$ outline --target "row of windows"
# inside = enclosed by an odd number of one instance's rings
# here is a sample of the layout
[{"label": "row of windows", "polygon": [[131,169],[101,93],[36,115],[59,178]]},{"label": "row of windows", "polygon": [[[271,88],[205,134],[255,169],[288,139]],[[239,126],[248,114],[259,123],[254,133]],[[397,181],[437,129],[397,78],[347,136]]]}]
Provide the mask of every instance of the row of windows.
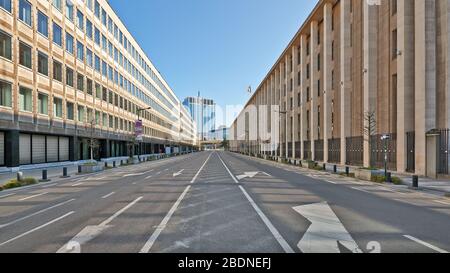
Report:
[{"label": "row of windows", "polygon": [[[85,33],[88,38],[93,39],[97,45],[101,45],[102,49],[133,77],[143,85],[170,109],[177,105],[176,100],[153,72],[148,74],[154,79],[157,84],[171,99],[173,104],[168,101],[140,72],[107,38],[98,28],[94,27],[92,23],[81,11],[77,9],[76,16],[76,26]],[[86,63],[94,68],[94,59],[96,70],[109,78],[118,84],[120,78],[125,78],[122,76],[118,76],[117,71],[113,71],[112,67],[108,65],[102,60],[97,55],[93,56],[92,50],[85,48],[79,40],[76,44],[76,57],[83,62],[86,56]],[[97,0],[95,10],[102,10],[102,23],[108,22],[108,29],[111,33],[114,28],[114,34],[121,33],[114,36],[142,67],[151,70],[149,66],[145,64],[144,59],[139,56],[136,50],[115,24],[113,26],[111,17],[106,16],[106,12],[99,6]],[[29,26],[32,26],[32,5],[26,0],[19,0],[19,19]],[[37,19],[37,31],[42,35],[49,38],[49,19],[44,13],[38,10],[36,17]],[[57,24],[53,22],[53,42],[61,47],[63,46],[63,37],[62,28]],[[75,40],[71,34],[66,33],[66,44],[65,48],[68,53],[74,55],[74,44]],[[66,17],[73,22],[74,6],[71,1],[66,0],[66,7],[65,11]],[[147,105],[151,106],[147,98],[143,98],[145,95],[140,89],[139,94],[135,96],[144,101]],[[62,1],[53,0],[53,4],[58,10],[62,11]],[[1,0],[4,6],[9,7],[6,10],[10,11],[11,0]],[[174,121],[176,119],[167,110],[163,113],[170,119]],[[92,1],[86,1],[86,5],[92,10]],[[96,15],[100,14],[96,12]]]}]

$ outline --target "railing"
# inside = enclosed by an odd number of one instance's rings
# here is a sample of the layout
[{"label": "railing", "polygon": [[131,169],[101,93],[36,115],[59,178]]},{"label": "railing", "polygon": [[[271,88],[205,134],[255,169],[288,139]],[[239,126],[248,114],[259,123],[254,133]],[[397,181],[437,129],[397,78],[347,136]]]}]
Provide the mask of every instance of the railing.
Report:
[{"label": "railing", "polygon": [[317,161],[323,161],[324,159],[324,141],[322,140],[315,140],[314,144],[315,156],[314,160]]},{"label": "railing", "polygon": [[339,139],[329,139],[328,144],[329,157],[328,160],[331,163],[340,163],[341,157],[341,140]]},{"label": "railing", "polygon": [[295,145],[295,158],[297,158],[297,159],[301,157],[301,142],[296,142]]},{"label": "railing", "polygon": [[363,142],[364,140],[362,136],[358,136],[360,137],[347,137],[346,140],[346,155],[347,161],[346,163],[350,165],[354,165],[358,166],[363,165]]},{"label": "railing", "polygon": [[450,129],[441,129],[443,130],[439,130],[440,134],[438,143],[439,147],[438,156],[438,173],[441,174],[448,175],[449,173],[449,164],[450,158],[449,160],[450,153],[449,155],[450,145]]},{"label": "railing", "polygon": [[304,150],[303,159],[307,160],[311,160],[312,158],[311,145],[311,141],[304,141]]},{"label": "railing", "polygon": [[390,134],[390,139],[386,140],[382,140],[382,135],[375,135],[371,137],[371,167],[384,168],[385,160],[385,144],[386,146],[388,158],[387,162],[387,166],[389,170],[396,170],[397,166],[397,158],[396,154],[397,144],[397,134]]}]

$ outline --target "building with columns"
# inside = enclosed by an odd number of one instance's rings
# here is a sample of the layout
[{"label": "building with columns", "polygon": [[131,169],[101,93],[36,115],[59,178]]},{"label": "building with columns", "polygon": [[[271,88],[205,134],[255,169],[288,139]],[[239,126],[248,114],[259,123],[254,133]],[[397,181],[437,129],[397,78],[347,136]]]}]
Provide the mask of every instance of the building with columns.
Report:
[{"label": "building with columns", "polygon": [[[386,153],[390,170],[402,173],[412,173],[429,176],[448,175],[449,165],[450,91],[450,0],[320,0],[267,75],[230,129],[231,147],[233,151],[272,156],[287,159],[307,160],[344,165],[383,167]],[[382,135],[389,135],[389,140],[382,140]]]},{"label": "building with columns", "polygon": [[[22,165],[82,160],[90,158],[87,140],[92,137],[98,140],[99,146],[94,155],[95,159],[166,152],[166,146],[175,147],[177,151],[185,151],[194,147],[197,141],[195,122],[170,87],[106,0],[0,0],[0,167],[15,167]],[[142,119],[142,130],[135,130],[135,124]],[[135,137],[141,133],[135,131],[142,131],[142,140],[137,142]]]}]

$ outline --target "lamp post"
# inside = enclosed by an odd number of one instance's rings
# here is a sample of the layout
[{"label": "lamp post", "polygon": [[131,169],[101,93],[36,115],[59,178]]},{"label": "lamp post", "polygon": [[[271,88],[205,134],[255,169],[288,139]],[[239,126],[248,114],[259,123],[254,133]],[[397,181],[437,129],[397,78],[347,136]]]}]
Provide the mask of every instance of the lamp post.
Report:
[{"label": "lamp post", "polygon": [[390,135],[386,134],[384,134],[381,138],[382,141],[384,141],[384,170],[385,178],[388,179],[388,169],[387,171],[388,158],[387,141],[391,138]]},{"label": "lamp post", "polygon": [[[141,122],[142,120],[140,118],[140,114],[142,111],[151,110],[152,108],[153,107],[148,107],[146,108],[137,108],[136,110],[138,118],[138,121]],[[142,147],[143,146],[139,145],[138,154],[138,159],[140,159],[140,156],[142,152],[141,149],[142,151]],[[141,142],[143,141],[141,140],[137,140]],[[142,122],[141,125],[142,127]]]}]

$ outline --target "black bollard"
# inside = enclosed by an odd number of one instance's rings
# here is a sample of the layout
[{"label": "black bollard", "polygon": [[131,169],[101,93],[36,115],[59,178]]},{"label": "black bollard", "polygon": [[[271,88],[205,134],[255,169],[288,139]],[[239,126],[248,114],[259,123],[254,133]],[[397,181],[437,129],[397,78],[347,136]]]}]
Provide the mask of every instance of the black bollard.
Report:
[{"label": "black bollard", "polygon": [[81,174],[82,170],[82,169],[81,165],[78,165],[78,173]]},{"label": "black bollard", "polygon": [[46,170],[42,170],[42,180],[41,178],[40,182],[46,182],[50,181],[48,178],[48,171]]},{"label": "black bollard", "polygon": [[391,183],[392,181],[392,174],[389,172],[388,171],[386,178],[386,182]]},{"label": "black bollard", "polygon": [[412,178],[412,186],[413,188],[418,189],[419,187],[419,177],[416,175],[415,174]]},{"label": "black bollard", "polygon": [[63,170],[63,174],[61,178],[67,178],[71,176],[68,176],[68,171],[67,167],[64,167]]},{"label": "black bollard", "polygon": [[116,168],[116,161],[113,161],[113,168]]},{"label": "black bollard", "polygon": [[323,170],[326,170],[326,164],[324,162],[323,166]]},{"label": "black bollard", "polygon": [[350,168],[347,166],[346,165],[345,172],[348,177],[350,173]]},{"label": "black bollard", "polygon": [[334,165],[333,168],[334,173],[337,173],[337,165]]}]

